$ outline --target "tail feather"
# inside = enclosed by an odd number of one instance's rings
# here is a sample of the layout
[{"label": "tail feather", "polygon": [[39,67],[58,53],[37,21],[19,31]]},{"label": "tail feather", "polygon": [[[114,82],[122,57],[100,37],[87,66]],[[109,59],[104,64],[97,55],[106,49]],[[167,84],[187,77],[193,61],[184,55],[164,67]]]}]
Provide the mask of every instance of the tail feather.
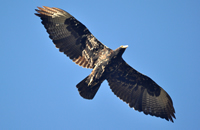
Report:
[{"label": "tail feather", "polygon": [[89,86],[87,82],[88,75],[86,78],[81,81],[81,82],[76,85],[76,86],[78,89],[79,93],[83,98],[88,99],[93,99],[99,88],[101,84],[104,80],[100,80],[96,82],[92,82]]}]

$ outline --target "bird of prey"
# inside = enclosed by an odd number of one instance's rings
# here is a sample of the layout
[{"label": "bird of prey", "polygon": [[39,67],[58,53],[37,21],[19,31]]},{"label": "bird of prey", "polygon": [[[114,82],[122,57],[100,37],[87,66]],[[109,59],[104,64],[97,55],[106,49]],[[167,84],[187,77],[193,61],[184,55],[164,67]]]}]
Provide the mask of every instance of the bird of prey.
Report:
[{"label": "bird of prey", "polygon": [[162,88],[150,78],[137,71],[125,62],[122,55],[128,46],[121,46],[115,50],[110,49],[93,36],[89,30],[80,22],[67,12],[61,9],[53,7],[48,7],[44,6],[42,7],[38,7],[37,11],[36,15],[40,17],[45,28],[53,42],[60,52],[64,52],[71,60],[80,66],[93,69],[90,75],[89,75],[79,83],[76,86],[81,96],[86,99],[93,99],[101,84],[105,80],[107,80],[110,87],[114,94],[129,105],[132,108],[140,112],[143,111],[146,115],[150,114],[150,115],[162,118],[169,120],[173,122],[173,118],[175,118],[175,111],[172,100],[166,91]]}]

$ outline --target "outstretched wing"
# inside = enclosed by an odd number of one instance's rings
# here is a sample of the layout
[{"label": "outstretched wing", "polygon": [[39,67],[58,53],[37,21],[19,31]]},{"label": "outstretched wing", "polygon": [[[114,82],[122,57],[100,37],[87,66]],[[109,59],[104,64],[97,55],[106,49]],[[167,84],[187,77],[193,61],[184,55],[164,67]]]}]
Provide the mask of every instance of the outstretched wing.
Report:
[{"label": "outstretched wing", "polygon": [[53,42],[59,50],[60,52],[64,52],[64,54],[65,54],[77,64],[83,67],[89,68],[93,68],[96,60],[98,56],[98,52],[107,46],[104,45],[96,39],[84,25],[77,20],[71,15],[65,11],[58,8],[52,8],[44,6],[43,7],[43,8],[38,7],[39,10],[36,9],[37,13],[34,14],[38,16],[41,18],[41,19],[44,26],[49,34],[50,40],[51,38]]},{"label": "outstretched wing", "polygon": [[175,118],[175,114],[174,116],[175,111],[173,105],[173,103],[170,97],[165,90],[164,90],[153,81],[153,80],[146,76],[140,73],[131,67],[121,58],[117,61],[118,66],[114,66],[116,68],[112,68],[113,66],[111,66],[110,70],[113,70],[109,75],[107,78],[110,87],[116,96],[118,97],[127,103],[128,103],[131,108],[133,107],[134,109],[139,111],[139,112],[143,111],[145,115],[146,114],[149,114],[153,116],[160,117],[173,122],[172,116],[174,118]]}]

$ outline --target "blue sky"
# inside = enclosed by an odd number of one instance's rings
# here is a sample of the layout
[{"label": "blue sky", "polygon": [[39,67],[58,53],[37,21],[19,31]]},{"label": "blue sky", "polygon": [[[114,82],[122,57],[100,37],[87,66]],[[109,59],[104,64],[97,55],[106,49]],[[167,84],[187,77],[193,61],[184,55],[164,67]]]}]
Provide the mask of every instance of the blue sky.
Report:
[{"label": "blue sky", "polygon": [[[1,1],[1,18],[0,22],[1,28],[0,34],[1,38],[0,47],[0,130],[32,130],[57,129],[61,130],[66,129],[85,129],[89,130],[100,129],[174,129],[195,129],[199,128],[200,88],[199,84],[200,78],[200,16],[200,1],[196,0],[157,1],[139,0],[128,1],[100,0],[102,1],[60,0],[53,1],[45,0],[39,0],[29,1],[25,0],[15,1],[6,0],[8,1]],[[36,6],[44,6],[57,7],[66,10],[87,26],[94,36],[104,44],[112,49],[116,49],[121,45],[129,45],[124,54],[123,57],[127,63],[140,72],[150,77],[168,92],[173,100],[177,119],[172,123],[162,119],[150,116],[147,116],[128,107],[128,105],[120,100],[113,94],[108,85],[107,81],[104,81],[99,91],[93,100],[85,100],[79,94],[75,85],[90,74],[91,70],[80,67],[74,63],[67,57],[56,49],[45,30],[39,18],[34,15]]]}]

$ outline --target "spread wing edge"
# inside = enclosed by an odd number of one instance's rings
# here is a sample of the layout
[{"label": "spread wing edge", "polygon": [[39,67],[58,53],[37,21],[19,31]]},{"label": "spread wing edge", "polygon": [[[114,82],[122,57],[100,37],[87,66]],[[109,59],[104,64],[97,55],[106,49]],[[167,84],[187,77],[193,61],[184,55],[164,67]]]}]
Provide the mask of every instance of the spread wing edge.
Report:
[{"label": "spread wing edge", "polygon": [[129,105],[132,108],[140,112],[143,111],[146,115],[150,114],[150,115],[158,117],[163,118],[169,121],[169,120],[173,122],[173,118],[176,118],[174,114],[175,112],[171,98],[164,89],[163,89],[153,81],[153,80],[137,71],[130,66],[121,58],[122,59],[118,60],[118,65],[110,75],[106,78],[111,89],[114,94]]},{"label": "spread wing edge", "polygon": [[85,68],[94,68],[95,61],[97,60],[98,56],[98,54],[102,49],[107,48],[106,46],[96,39],[86,27],[85,25],[84,25],[67,12],[59,8],[43,6],[43,8],[39,7],[35,10],[38,12],[34,14],[41,18],[42,22],[48,33],[50,38],[53,42],[60,52],[64,52],[71,60],[80,66],[84,67]]}]

